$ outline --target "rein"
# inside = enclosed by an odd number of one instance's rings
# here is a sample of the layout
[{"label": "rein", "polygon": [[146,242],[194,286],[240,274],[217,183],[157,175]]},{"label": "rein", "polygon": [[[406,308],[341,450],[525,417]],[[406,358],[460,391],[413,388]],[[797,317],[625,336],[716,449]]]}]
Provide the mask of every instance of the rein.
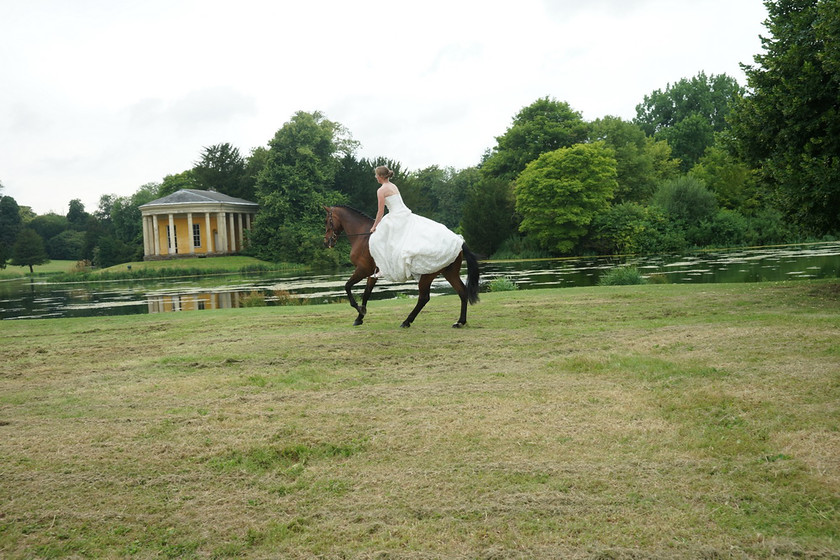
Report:
[{"label": "rein", "polygon": [[[328,213],[328,221],[330,233],[330,239],[334,246],[337,241],[337,239],[340,234],[335,234],[335,228],[333,220],[333,213],[331,209]],[[360,236],[371,235],[371,232],[367,232],[352,234],[349,233],[344,230],[343,229],[341,233],[345,234],[348,238],[353,237]]]}]

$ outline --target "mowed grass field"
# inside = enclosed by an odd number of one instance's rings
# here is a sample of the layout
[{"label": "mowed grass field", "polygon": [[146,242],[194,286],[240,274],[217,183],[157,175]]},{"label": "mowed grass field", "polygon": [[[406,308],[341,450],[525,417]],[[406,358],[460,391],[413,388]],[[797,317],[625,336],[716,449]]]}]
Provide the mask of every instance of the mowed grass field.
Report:
[{"label": "mowed grass field", "polygon": [[0,372],[0,558],[839,558],[840,546],[840,284],[837,280],[729,285],[654,285],[487,293],[471,308],[468,328],[451,329],[458,307],[455,296],[435,297],[409,330],[397,328],[414,303],[408,299],[372,302],[364,327],[351,327],[355,313],[345,304],[240,309],[102,318],[0,322],[3,360]]}]

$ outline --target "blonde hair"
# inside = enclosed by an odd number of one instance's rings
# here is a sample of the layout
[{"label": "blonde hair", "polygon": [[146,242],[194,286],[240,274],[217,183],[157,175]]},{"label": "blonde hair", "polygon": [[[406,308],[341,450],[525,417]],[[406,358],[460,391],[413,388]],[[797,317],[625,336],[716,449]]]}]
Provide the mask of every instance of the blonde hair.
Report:
[{"label": "blonde hair", "polygon": [[383,165],[384,166],[379,166],[375,168],[375,172],[377,176],[382,177],[389,179],[394,176],[394,172],[387,167]]}]

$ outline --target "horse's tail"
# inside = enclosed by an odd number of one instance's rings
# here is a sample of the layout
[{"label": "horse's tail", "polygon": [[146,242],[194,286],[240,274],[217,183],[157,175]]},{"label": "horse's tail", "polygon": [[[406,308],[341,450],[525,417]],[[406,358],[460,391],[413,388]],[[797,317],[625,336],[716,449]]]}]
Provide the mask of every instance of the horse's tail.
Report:
[{"label": "horse's tail", "polygon": [[479,269],[478,260],[475,254],[471,252],[466,243],[462,244],[462,250],[467,262],[467,267],[468,271],[466,287],[468,300],[470,304],[476,304],[479,300]]}]

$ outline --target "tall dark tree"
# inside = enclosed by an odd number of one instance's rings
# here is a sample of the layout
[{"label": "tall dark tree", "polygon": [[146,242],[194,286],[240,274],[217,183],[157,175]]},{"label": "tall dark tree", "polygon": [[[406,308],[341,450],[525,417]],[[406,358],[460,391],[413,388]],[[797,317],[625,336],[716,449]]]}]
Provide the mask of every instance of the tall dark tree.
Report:
[{"label": "tall dark tree", "polygon": [[253,185],[247,182],[246,163],[240,154],[239,150],[228,143],[204,147],[201,158],[192,169],[192,176],[198,189],[213,190],[238,198],[252,200],[254,196]]},{"label": "tall dark tree", "polygon": [[336,175],[334,189],[344,194],[348,205],[372,216],[376,213],[377,207],[376,190],[379,186],[374,179],[374,170],[379,165],[385,165],[394,172],[394,180],[402,189],[406,175],[399,163],[385,158],[365,159],[357,160],[351,153],[342,158]]},{"label": "tall dark tree", "polygon": [[691,79],[683,79],[673,85],[669,84],[664,91],[656,90],[645,97],[643,102],[636,107],[637,116],[635,120],[648,136],[667,141],[672,146],[673,156],[680,159],[682,171],[688,171],[702,156],[707,148],[715,143],[715,134],[728,129],[727,118],[735,101],[743,94],[743,90],[734,79],[724,74],[707,76],[703,71]]},{"label": "tall dark tree", "polygon": [[507,180],[495,178],[482,178],[468,187],[461,223],[464,237],[471,248],[486,257],[492,255],[502,244],[507,238],[516,233],[518,226],[518,221],[515,217],[515,204],[512,184]]},{"label": "tall dark tree", "polygon": [[495,177],[513,181],[528,165],[542,154],[585,141],[588,134],[588,127],[579,112],[572,110],[568,103],[561,102],[547,97],[539,99],[523,109],[516,115],[510,128],[502,135],[496,138],[497,146],[490,152],[481,166],[482,173],[488,177]]},{"label": "tall dark tree", "polygon": [[260,174],[264,168],[268,159],[269,152],[267,147],[262,147],[253,148],[245,163],[245,175],[243,179],[245,186],[243,193],[250,193],[251,198],[245,197],[241,197],[247,200],[256,201],[256,185]]},{"label": "tall dark tree", "polygon": [[409,173],[399,185],[402,197],[407,205],[413,212],[437,221],[443,221],[438,214],[439,207],[436,192],[442,190],[449,177],[447,171],[437,166],[431,166],[420,170]]},{"label": "tall dark tree", "polygon": [[74,199],[70,201],[68,212],[66,216],[71,228],[80,231],[84,230],[87,227],[89,215],[85,210],[84,204],[82,203],[80,199]]},{"label": "tall dark tree", "polygon": [[19,234],[11,252],[11,260],[10,264],[17,266],[28,266],[31,275],[34,271],[32,266],[43,264],[49,262],[49,257],[45,249],[43,239],[33,230],[29,228],[24,228]]},{"label": "tall dark tree", "polygon": [[763,53],[754,57],[755,65],[743,65],[750,91],[737,106],[733,116],[733,131],[741,155],[750,163],[760,168],[764,178],[773,189],[781,206],[799,224],[817,235],[840,231],[840,70],[840,3],[835,0],[777,0],[765,2],[769,15],[765,24],[771,36],[762,38]]},{"label": "tall dark tree", "polygon": [[440,221],[452,229],[456,229],[462,222],[464,210],[469,189],[481,180],[480,172],[475,166],[457,171],[452,168],[447,168],[449,179],[439,185],[432,191],[438,200],[438,217]]},{"label": "tall dark tree", "polygon": [[0,199],[0,243],[3,243],[8,249],[12,247],[22,226],[22,221],[19,207],[15,199],[9,196],[2,196]]}]

